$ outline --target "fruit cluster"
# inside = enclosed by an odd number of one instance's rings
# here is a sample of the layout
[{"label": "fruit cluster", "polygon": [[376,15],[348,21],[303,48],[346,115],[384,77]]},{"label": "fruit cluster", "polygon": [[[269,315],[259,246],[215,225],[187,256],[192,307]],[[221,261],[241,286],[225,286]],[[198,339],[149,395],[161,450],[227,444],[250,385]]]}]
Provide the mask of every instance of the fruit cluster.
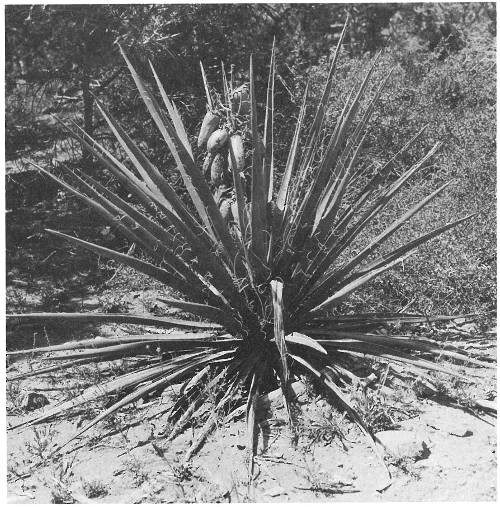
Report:
[{"label": "fruit cluster", "polygon": [[234,202],[233,174],[238,174],[244,183],[245,159],[244,138],[250,106],[248,86],[243,85],[228,93],[228,105],[223,104],[219,99],[216,105],[207,105],[207,110],[201,126],[198,138],[198,148],[206,150],[202,171],[205,177],[210,183],[217,204],[226,222],[230,222],[233,218],[231,210]]}]

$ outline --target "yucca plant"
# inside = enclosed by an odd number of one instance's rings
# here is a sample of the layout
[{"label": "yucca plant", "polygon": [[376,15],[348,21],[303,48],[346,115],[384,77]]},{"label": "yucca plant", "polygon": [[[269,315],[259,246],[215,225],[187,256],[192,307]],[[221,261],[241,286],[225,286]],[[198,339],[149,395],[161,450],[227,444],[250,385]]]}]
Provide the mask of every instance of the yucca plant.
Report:
[{"label": "yucca plant", "polygon": [[140,95],[173,156],[191,202],[186,203],[104,107],[96,104],[130,161],[122,162],[73,123],[71,131],[136,199],[133,205],[90,176],[65,169],[63,177],[38,167],[108,221],[112,227],[142,249],[142,257],[116,251],[50,229],[49,233],[74,245],[122,263],[157,280],[176,291],[182,299],[162,301],[199,318],[195,321],[132,314],[112,315],[95,313],[7,315],[11,323],[64,320],[98,323],[108,321],[142,324],[174,329],[168,333],[131,335],[84,340],[9,354],[46,354],[58,364],[11,378],[17,379],[87,363],[152,353],[150,361],[137,369],[88,389],[79,396],[50,408],[15,427],[42,423],[73,408],[116,393],[119,399],[78,431],[78,436],[121,408],[173,384],[181,385],[180,396],[168,416],[173,426],[169,439],[181,432],[205,401],[202,387],[208,383],[215,394],[217,411],[206,413],[203,427],[186,455],[189,460],[216,424],[217,413],[225,413],[229,419],[246,414],[252,457],[257,448],[257,409],[262,398],[272,391],[281,391],[292,430],[294,425],[296,380],[309,375],[359,426],[379,452],[379,444],[359,415],[349,396],[349,386],[359,380],[350,366],[366,359],[393,363],[426,380],[432,371],[458,375],[457,367],[433,362],[432,355],[485,366],[482,360],[470,357],[458,349],[423,337],[376,333],[379,328],[396,322],[411,325],[451,319],[399,313],[341,314],[340,305],[354,291],[403,261],[420,245],[464,222],[471,216],[441,226],[394,249],[377,255],[378,249],[448,186],[443,185],[393,222],[359,249],[352,248],[414,174],[423,168],[440,146],[435,144],[423,158],[399,175],[390,172],[399,154],[410,147],[419,134],[374,174],[364,174],[359,162],[372,113],[385,81],[376,87],[370,100],[365,100],[375,64],[368,69],[359,87],[351,91],[330,135],[325,139],[325,119],[345,27],[332,59],[324,89],[308,129],[304,126],[309,100],[307,86],[282,174],[277,175],[273,146],[275,51],[271,53],[263,136],[259,132],[255,88],[255,68],[250,57],[248,93],[249,115],[240,106],[224,124],[229,136],[235,133],[234,116],[249,122],[251,162],[247,172],[252,191],[248,199],[243,187],[244,170],[231,142],[222,143],[228,151],[234,218],[225,219],[196,160],[180,115],[153,70],[162,104],[123,54]]}]

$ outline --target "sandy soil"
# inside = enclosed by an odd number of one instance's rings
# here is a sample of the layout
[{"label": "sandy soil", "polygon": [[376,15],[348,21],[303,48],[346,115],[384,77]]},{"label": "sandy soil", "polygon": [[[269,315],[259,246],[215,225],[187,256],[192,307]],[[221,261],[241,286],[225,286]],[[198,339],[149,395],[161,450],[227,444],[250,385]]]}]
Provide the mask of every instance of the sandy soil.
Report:
[{"label": "sandy soil", "polygon": [[[496,418],[479,411],[470,411],[426,399],[412,400],[416,410],[401,421],[399,429],[413,432],[429,450],[418,459],[387,459],[394,482],[383,492],[376,491],[384,483],[385,471],[364,437],[351,422],[337,418],[326,403],[318,398],[303,404],[297,441],[293,444],[282,409],[264,427],[266,438],[260,437],[253,482],[249,481],[246,427],[243,420],[225,424],[223,420],[191,463],[183,463],[183,456],[193,438],[194,430],[188,429],[171,443],[164,441],[165,418],[154,416],[168,408],[171,394],[166,391],[161,399],[130,408],[78,439],[70,453],[46,460],[50,446],[64,441],[94,412],[90,411],[42,426],[8,433],[8,491],[11,502],[26,503],[76,502],[83,503],[256,502],[393,501],[496,501]],[[83,378],[68,372],[46,379],[46,395],[52,403],[78,387]],[[479,396],[496,389],[491,370],[487,370],[472,395]],[[12,403],[8,411],[8,424],[14,424],[27,415]],[[11,396],[11,401],[25,389],[42,388],[41,383],[25,380]],[[22,370],[27,364],[16,363],[16,369]],[[492,340],[490,352],[495,353]]]}]

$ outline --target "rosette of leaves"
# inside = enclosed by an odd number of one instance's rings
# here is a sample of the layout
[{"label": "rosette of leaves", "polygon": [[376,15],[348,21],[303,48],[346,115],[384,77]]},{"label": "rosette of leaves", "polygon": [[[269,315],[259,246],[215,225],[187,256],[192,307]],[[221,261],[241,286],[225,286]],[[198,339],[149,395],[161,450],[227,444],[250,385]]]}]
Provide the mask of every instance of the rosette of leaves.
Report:
[{"label": "rosette of leaves", "polygon": [[[239,171],[231,170],[235,201],[235,224],[226,223],[193,153],[180,114],[152,69],[159,93],[157,97],[124,55],[140,95],[172,155],[190,198],[190,205],[181,200],[160,170],[154,166],[102,104],[96,105],[131,162],[128,166],[74,124],[71,131],[139,202],[141,208],[123,199],[90,176],[67,170],[63,178],[38,168],[77,196],[143,252],[140,258],[55,231],[47,231],[56,238],[124,264],[165,284],[179,293],[179,299],[164,302],[198,317],[198,321],[129,314],[8,314],[10,323],[70,319],[89,322],[125,322],[173,329],[170,333],[130,335],[79,341],[26,351],[17,351],[13,354],[46,354],[60,364],[29,372],[30,376],[80,364],[146,354],[160,349],[145,366],[90,388],[80,395],[21,423],[18,427],[40,423],[104,396],[119,394],[116,401],[78,431],[79,435],[128,404],[178,383],[181,396],[169,414],[173,437],[184,428],[203,403],[207,378],[215,397],[215,410],[205,413],[203,425],[186,456],[190,459],[216,424],[218,414],[246,414],[251,450],[255,453],[257,438],[257,406],[272,390],[281,392],[292,428],[294,423],[294,380],[310,374],[330,397],[357,423],[379,452],[379,443],[362,420],[349,396],[349,386],[359,380],[350,365],[369,360],[392,363],[425,380],[431,371],[459,375],[457,366],[435,363],[433,356],[451,358],[457,362],[488,365],[458,349],[423,337],[377,333],[378,328],[396,322],[410,326],[431,321],[429,317],[403,313],[369,314],[342,314],[338,309],[350,294],[403,261],[421,245],[470,218],[466,217],[440,226],[393,249],[379,254],[379,248],[446,188],[446,183],[393,221],[379,234],[366,240],[364,234],[390,202],[437,151],[438,143],[420,160],[396,177],[390,173],[398,153],[374,174],[364,176],[358,162],[368,131],[367,127],[384,83],[369,89],[374,67],[369,67],[360,85],[351,91],[330,135],[324,140],[325,118],[342,41],[341,37],[331,61],[328,77],[307,129],[304,120],[310,100],[306,89],[282,174],[276,172],[273,151],[275,56],[271,54],[263,130],[260,134],[254,86],[254,64],[250,57],[248,94],[251,144],[250,199],[245,196]],[[349,248],[362,236],[367,244],[353,251]],[[229,143],[229,157],[235,156]],[[410,148],[414,138],[402,150]]]}]

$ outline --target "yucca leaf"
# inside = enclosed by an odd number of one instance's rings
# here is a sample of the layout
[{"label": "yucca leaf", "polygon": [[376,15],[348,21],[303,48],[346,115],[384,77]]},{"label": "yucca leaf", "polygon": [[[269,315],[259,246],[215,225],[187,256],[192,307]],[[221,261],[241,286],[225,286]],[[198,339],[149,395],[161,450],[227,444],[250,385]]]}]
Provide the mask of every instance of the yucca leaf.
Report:
[{"label": "yucca leaf", "polygon": [[394,312],[389,312],[379,313],[376,312],[372,313],[358,313],[350,315],[322,316],[317,316],[312,319],[309,324],[314,325],[317,323],[324,323],[330,325],[361,325],[365,324],[376,325],[396,323],[409,324],[443,322],[462,319],[473,318],[476,314],[462,314],[454,316],[444,316],[446,315],[431,316]]},{"label": "yucca leaf", "polygon": [[[345,185],[350,182],[360,149],[367,134],[367,131],[363,136],[363,132],[367,125],[373,113],[376,103],[379,98],[382,91],[392,74],[393,70],[392,68],[380,85],[365,111],[361,119],[356,126],[345,147],[340,158],[340,169],[335,171],[332,175],[324,193],[325,194],[316,212],[316,217],[315,222],[319,224],[324,212],[324,219],[321,223],[322,227],[319,231],[322,237],[331,225],[339,207],[344,193]],[[335,188],[335,194],[331,200],[328,195],[332,195]],[[343,178],[341,172],[344,167],[345,174]],[[346,160],[350,155],[350,161],[346,165]],[[339,181],[338,185],[334,185],[332,181]],[[328,207],[327,211],[324,211],[326,204]]]},{"label": "yucca leaf", "polygon": [[165,91],[164,87],[159,78],[150,60],[149,64],[156,82],[158,88],[173,124],[177,134],[183,143],[185,148],[191,156],[193,158],[192,148],[189,142],[187,133],[179,113],[174,103],[169,98]]},{"label": "yucca leaf", "polygon": [[228,144],[228,154],[231,160],[233,184],[235,192],[237,213],[235,218],[236,218],[238,224],[239,238],[244,258],[244,265],[245,273],[251,284],[254,285],[254,276],[252,264],[250,260],[248,240],[251,233],[249,229],[250,220],[247,209],[247,205],[241,178],[241,174],[237,169],[237,164],[235,155],[231,141]]},{"label": "yucca leaf", "polygon": [[[119,261],[153,277],[160,276],[159,280],[172,286],[192,299],[197,300],[204,299],[204,288],[206,287],[214,293],[213,289],[208,282],[192,275],[189,269],[181,264],[179,258],[169,255],[168,259],[173,259],[175,266],[171,270],[167,271],[133,257],[72,237],[56,231],[46,230],[49,232],[59,236],[77,245],[88,249],[96,253]],[[219,265],[214,261],[213,256],[204,256],[204,260],[212,269],[212,273],[219,275],[218,282],[221,289],[225,290],[224,294],[237,309],[242,309],[244,313],[247,311],[240,296],[237,292],[228,273]],[[182,269],[180,276],[176,276],[176,268]],[[210,292],[205,296],[210,298]],[[164,256],[163,263],[167,260]],[[206,263],[200,262],[201,266]]]},{"label": "yucca leaf", "polygon": [[[151,191],[151,196],[167,215],[169,219],[188,242],[194,253],[198,254],[199,265],[201,269],[201,274],[204,275],[208,272],[216,273],[217,275],[222,277],[226,276],[222,267],[213,256],[206,256],[207,250],[218,248],[217,243],[213,241],[200,226],[185,207],[175,192],[158,171],[136,147],[129,138],[127,142],[123,141],[127,147],[129,155],[142,170],[149,174],[154,182],[155,188],[159,188],[162,192]],[[126,137],[126,134],[112,118],[108,113],[108,117],[102,108],[102,112],[106,119],[113,124],[115,133],[118,132],[118,136]],[[197,281],[193,280],[195,286]]]},{"label": "yucca leaf", "polygon": [[287,355],[288,355],[285,337],[283,307],[283,283],[273,279],[270,283],[273,302],[274,339],[279,353],[281,363],[279,373],[284,401],[291,429],[293,426],[290,395],[289,391],[290,375]]},{"label": "yucca leaf", "polygon": [[[136,270],[154,278],[166,284],[170,285],[188,296],[192,296],[197,293],[193,290],[193,286],[188,284],[188,280],[184,279],[183,273],[176,273],[176,270],[172,266],[170,271],[160,268],[131,256],[70,236],[60,232],[46,229],[49,233],[64,239],[76,246],[82,247],[95,253],[114,260],[131,267]],[[190,277],[190,284],[195,279],[199,287],[203,286],[198,279]]]},{"label": "yucca leaf", "polygon": [[[172,251],[182,246],[179,241],[160,227],[146,217],[138,213],[131,213],[140,220],[136,221],[128,212],[132,207],[123,202],[120,202],[118,197],[106,197],[97,191],[89,184],[77,175],[73,173],[66,168],[70,176],[77,184],[81,188],[97,203],[108,212],[104,217],[111,225],[118,223],[122,226],[127,229],[126,235],[130,238],[138,238],[139,245],[147,252],[161,262],[166,260],[176,270],[182,272],[184,277],[190,278],[192,283],[196,284],[198,281],[185,262],[177,256],[172,254]],[[118,202],[119,206],[115,205],[112,201]]]},{"label": "yucca leaf", "polygon": [[220,412],[231,400],[238,385],[237,382],[233,382],[227,389],[226,393],[225,393],[211,413],[195,439],[186,453],[185,457],[185,461],[189,461],[198,451],[205,440],[215,427],[217,423],[218,416]]},{"label": "yucca leaf", "polygon": [[[447,182],[429,195],[408,211],[398,219],[394,221],[391,225],[375,238],[364,248],[357,254],[344,266],[339,270],[338,270],[331,276],[330,280],[337,279],[337,280],[341,279],[353,269],[357,266],[379,246],[390,237],[399,229],[404,225],[417,213],[428,204],[448,186],[452,182]],[[329,282],[327,278],[324,283],[328,284]]]},{"label": "yucca leaf", "polygon": [[299,345],[312,349],[322,354],[327,355],[327,352],[321,345],[318,341],[304,334],[298,332],[294,332],[285,336],[285,340],[288,344]]},{"label": "yucca leaf", "polygon": [[306,110],[309,80],[306,85],[299,114],[295,128],[294,135],[291,144],[281,183],[276,200],[276,207],[282,212],[284,212],[288,201],[290,182],[298,161],[297,158],[300,136],[305,115]]},{"label": "yucca leaf", "polygon": [[339,219],[338,223],[332,232],[332,236],[337,235],[346,230],[350,221],[363,207],[376,190],[381,186],[393,167],[396,160],[413,145],[421,136],[428,126],[424,126],[395,154],[389,159],[363,187],[353,198],[350,205],[344,210]]},{"label": "yucca leaf", "polygon": [[185,148],[174,127],[162,111],[150,90],[136,71],[123,51],[121,51],[146,106],[167,144],[174,158],[187,190],[199,215],[208,231],[215,230],[216,235],[231,259],[235,257],[235,246],[206,181],[201,172],[195,165],[193,158]]},{"label": "yucca leaf", "polygon": [[311,126],[309,135],[306,144],[306,150],[304,154],[304,159],[309,158],[311,152],[318,141],[320,132],[321,132],[328,103],[332,92],[334,76],[343,41],[344,40],[348,25],[348,20],[346,20],[331,61],[328,74],[320,101],[317,108],[314,119]]},{"label": "yucca leaf", "polygon": [[[113,134],[120,144],[129,159],[133,164],[137,172],[148,187],[157,197],[157,199],[162,199],[163,196],[157,182],[153,180],[150,174],[153,173],[156,177],[156,181],[164,179],[152,165],[147,158],[131,139],[125,131],[120,125],[98,100],[99,99],[95,98],[95,103],[101,115],[107,123]],[[151,170],[146,170],[146,167]]]},{"label": "yucca leaf", "polygon": [[348,110],[339,117],[336,127],[330,139],[326,153],[308,188],[303,203],[300,218],[297,229],[299,234],[295,235],[294,244],[301,246],[306,236],[311,232],[314,222],[312,218],[315,209],[318,204],[318,199],[323,192],[330,175],[330,170],[334,167],[341,152],[348,134],[348,131],[359,109],[361,100],[377,62],[376,58],[367,73],[353,101]]},{"label": "yucca leaf", "polygon": [[136,401],[142,397],[150,393],[164,388],[168,385],[182,377],[189,374],[194,370],[198,368],[202,365],[213,359],[228,355],[230,353],[226,351],[214,354],[206,353],[206,357],[202,357],[195,360],[184,366],[179,367],[171,373],[147,384],[138,388],[134,391],[117,402],[107,409],[103,411],[91,421],[76,433],[68,440],[58,447],[58,451],[62,449],[79,436],[94,426],[99,422],[120,409],[125,406]]},{"label": "yucca leaf", "polygon": [[379,344],[363,342],[358,340],[346,339],[331,339],[327,340],[318,340],[319,343],[328,350],[338,350],[349,353],[354,352],[370,357],[384,359],[398,363],[407,365],[411,365],[425,371],[430,370],[443,373],[450,375],[456,375],[469,376],[462,373],[457,369],[450,366],[446,366],[416,357],[401,350]]},{"label": "yucca leaf", "polygon": [[88,388],[81,394],[71,399],[49,408],[44,411],[40,416],[36,416],[32,418],[10,427],[11,430],[44,422],[69,410],[110,395],[133,387],[143,382],[149,381],[164,375],[177,366],[202,355],[206,355],[207,351],[187,354],[165,363],[122,375],[117,378]]},{"label": "yucca leaf", "polygon": [[330,390],[336,400],[339,401],[346,411],[362,431],[368,438],[371,445],[386,472],[388,477],[386,481],[379,489],[386,489],[391,483],[391,476],[386,464],[385,463],[379,446],[382,446],[381,442],[375,437],[351,402],[348,400],[337,385],[325,375],[325,370],[319,371],[303,358],[299,356],[292,355],[293,359],[306,368],[306,370],[310,372],[319,379],[322,384]]},{"label": "yucca leaf", "polygon": [[120,125],[106,109],[98,102],[96,102],[100,112],[108,124],[112,131],[136,169],[144,180],[150,191],[154,196],[156,201],[160,201],[162,205],[173,210],[191,229],[197,230],[200,227],[198,223],[187,210],[174,190],[156,168],[136,145]]},{"label": "yucca leaf", "polygon": [[51,356],[50,360],[65,360],[69,359],[73,360],[80,359],[92,359],[101,361],[108,360],[111,358],[119,358],[139,353],[139,350],[144,349],[142,353],[148,353],[148,346],[157,342],[154,340],[148,340],[150,341],[140,342],[126,343],[115,345],[101,347],[91,350],[87,350],[79,352],[75,352],[58,356],[57,355]]},{"label": "yucca leaf", "polygon": [[[398,347],[403,349],[427,352],[439,357],[445,357],[463,362],[466,362],[487,368],[492,366],[483,361],[478,360],[458,352],[459,348],[454,348],[455,351],[445,350],[446,343],[440,344],[436,342],[433,343],[422,339],[417,339],[409,337],[385,335],[379,335],[364,333],[340,332],[331,332],[330,335],[332,337],[351,340],[352,339],[364,342],[385,345],[391,348]],[[319,338],[318,343],[324,343]],[[339,340],[334,343],[341,343]]]},{"label": "yucca leaf", "polygon": [[[80,136],[73,134],[100,158],[119,180],[123,184],[135,194],[148,209],[154,201],[169,220],[188,242],[190,247],[200,255],[199,259],[210,266],[210,271],[220,269],[215,262],[214,256],[206,256],[206,251],[217,248],[217,244],[212,237],[201,227],[187,210],[173,190],[165,183],[161,190],[168,196],[167,200],[159,198],[158,194],[153,192],[130,171],[126,167],[113,157],[101,146],[90,138],[83,130]],[[85,139],[91,139],[92,144],[86,144]],[[101,155],[101,150],[106,156]]]},{"label": "yucca leaf", "polygon": [[232,330],[237,332],[241,332],[241,324],[233,318],[231,308],[226,306],[222,308],[212,306],[204,304],[161,298],[157,298],[161,302],[167,304],[171,307],[175,307],[217,323],[224,325],[228,330]]},{"label": "yucca leaf", "polygon": [[218,308],[209,305],[171,299],[161,298],[156,298],[161,302],[166,304],[170,307],[178,308],[187,312],[207,318],[214,321],[219,321],[222,316],[222,311]]},{"label": "yucca leaf", "polygon": [[[295,272],[300,272],[300,278],[296,276],[298,288],[294,297],[294,301],[301,299],[325,272],[315,268],[323,259],[323,264],[327,263],[329,259],[324,257],[323,249],[321,245],[324,229],[328,223],[332,223],[336,215],[342,204],[342,200],[350,174],[357,161],[364,139],[363,137],[341,179],[338,183],[331,185],[331,191],[336,191],[331,199],[329,207],[325,212],[321,206],[317,210],[321,215],[324,211],[326,216],[320,216],[316,215],[315,222],[312,233],[316,233],[306,247],[310,251],[315,248],[316,253],[310,261],[307,255],[303,264],[298,263]],[[327,192],[325,199],[330,198]],[[317,231],[315,232],[316,226],[319,226]]]},{"label": "yucca leaf", "polygon": [[334,304],[337,304],[355,290],[375,277],[390,269],[397,264],[403,262],[412,253],[410,252],[401,257],[396,259],[389,263],[376,269],[373,269],[364,275],[359,277],[341,288],[331,296],[310,311],[316,312]]},{"label": "yucca leaf", "polygon": [[264,157],[264,149],[262,141],[258,132],[258,123],[254,81],[255,79],[254,73],[253,56],[250,59],[250,119],[253,150],[252,157],[251,213],[251,245],[253,253],[262,261],[266,259],[267,247],[267,187],[265,179],[263,163]]},{"label": "yucca leaf", "polygon": [[[193,388],[198,388],[200,383],[210,372],[210,366],[207,366],[204,368],[190,379],[187,380],[182,392],[187,391]],[[209,382],[209,387],[212,383],[216,384],[216,379],[219,377],[217,376]]]},{"label": "yucca leaf", "polygon": [[113,345],[136,342],[141,343],[153,341],[160,342],[168,342],[175,341],[182,342],[188,340],[206,340],[219,336],[214,332],[204,332],[194,333],[180,332],[180,333],[127,335],[115,337],[97,337],[88,339],[72,341],[50,346],[23,350],[7,351],[6,355],[20,355],[45,353],[72,350],[107,347]]},{"label": "yucca leaf", "polygon": [[377,269],[414,250],[424,243],[434,238],[476,216],[478,213],[467,216],[433,230],[384,255],[364,266],[347,281],[350,281],[355,278],[362,276],[373,269]]},{"label": "yucca leaf", "polygon": [[7,382],[23,380],[29,378],[55,372],[57,372],[77,366],[79,366],[93,362],[93,360],[83,359],[79,360],[69,361],[66,363],[61,363],[51,366],[42,368],[34,369],[33,370],[15,375],[9,376],[6,379]]},{"label": "yucca leaf", "polygon": [[81,359],[93,359],[101,361],[108,361],[111,356],[118,358],[127,356],[140,354],[143,348],[143,354],[153,354],[158,352],[153,350],[151,346],[154,345],[162,352],[170,352],[180,350],[214,347],[221,349],[227,349],[238,345],[242,340],[229,338],[225,339],[195,338],[191,338],[187,337],[170,339],[166,338],[159,340],[154,338],[154,334],[152,339],[135,341],[131,340],[127,342],[108,346],[103,346],[89,350],[56,356],[51,356],[50,360]]},{"label": "yucca leaf", "polygon": [[[137,208],[120,198],[119,196],[91,177],[87,175],[78,175],[68,170],[72,177],[77,178],[79,182],[85,182],[88,186],[84,188],[92,187],[112,204],[115,209],[119,209],[122,213],[126,213],[129,216],[151,234],[159,240],[167,247],[174,250],[181,246],[180,241],[172,234],[173,230],[170,220],[166,229],[161,225],[140,212]],[[161,221],[165,221],[164,217]]]},{"label": "yucca leaf", "polygon": [[205,400],[201,395],[197,395],[190,403],[186,409],[175,423],[166,438],[167,443],[173,440],[188,426],[192,419],[196,411],[198,410]]},{"label": "yucca leaf", "polygon": [[368,132],[366,128],[370,120],[375,109],[375,106],[382,92],[392,75],[394,68],[392,68],[381,82],[373,97],[369,102],[360,120],[355,127],[353,133],[349,136],[344,149],[340,158],[340,163],[345,165],[345,160],[349,158],[353,150],[355,150],[360,141],[361,137],[367,134]]},{"label": "yucca leaf", "polygon": [[200,60],[200,65],[203,81],[208,105],[210,110],[214,109],[213,105],[213,101],[210,92],[206,75],[202,62]]},{"label": "yucca leaf", "polygon": [[[314,234],[320,225],[323,223],[325,228],[332,224],[338,210],[340,208],[347,184],[360,154],[365,137],[359,143],[354,152],[350,160],[348,165],[341,169],[334,181],[329,183],[320,202],[317,207],[312,231],[311,234]],[[324,229],[320,229],[320,234]]]},{"label": "yucca leaf", "polygon": [[[207,399],[203,396],[203,392],[209,392],[216,388],[226,373],[227,369],[224,369],[208,382],[206,387],[198,385],[203,377],[208,373],[209,369],[205,368],[196,374],[191,380],[186,388],[186,391],[195,390],[194,398],[183,413],[178,418],[167,437],[167,441],[171,441],[184,430],[185,427],[191,422],[195,413]],[[178,403],[172,408],[172,414],[171,418],[175,420],[175,413],[180,414],[180,408]]]},{"label": "yucca leaf", "polygon": [[276,67],[275,56],[275,41],[274,39],[272,48],[267,89],[266,106],[266,111],[264,125],[264,174],[264,181],[267,188],[267,201],[270,202],[273,197],[274,167],[274,138],[273,134],[274,122],[274,92]]},{"label": "yucca leaf", "polygon": [[[69,127],[56,117],[55,118],[60,124],[69,133],[77,140],[83,144],[83,146],[93,153],[117,178],[121,183],[130,188],[139,195],[147,195],[147,185],[142,181],[120,161],[80,127],[76,122],[69,120],[73,128]],[[145,204],[150,200],[147,198]]]},{"label": "yucca leaf", "polygon": [[212,323],[207,323],[168,318],[166,317],[157,317],[140,314],[115,314],[93,313],[28,313],[24,314],[6,314],[7,321],[13,324],[26,324],[41,323],[55,321],[60,321],[84,323],[94,324],[108,322],[117,322],[133,324],[138,324],[171,328],[169,327],[212,329],[221,329],[220,325]]},{"label": "yucca leaf", "polygon": [[[407,171],[379,197],[376,201],[362,216],[355,225],[350,228],[338,242],[325,254],[324,261],[319,263],[316,272],[324,272],[325,265],[329,264],[327,257],[336,258],[349,246],[360,233],[387,205],[392,198],[401,190],[402,186],[417,170],[421,168],[424,164],[435,152],[439,146],[437,142],[432,149],[418,162]],[[335,272],[324,277],[311,291],[317,293],[315,298],[320,298],[331,289],[334,284],[340,280]]]},{"label": "yucca leaf", "polygon": [[58,183],[88,205],[107,220],[106,221],[116,227],[116,229],[126,236],[130,240],[139,244],[143,243],[140,237],[135,234],[133,230],[121,223],[119,219],[111,214],[108,210],[94,200],[83,194],[53,174],[36,164],[32,163],[32,165]]},{"label": "yucca leaf", "polygon": [[[151,254],[160,258],[161,262],[170,261],[172,269],[168,271],[175,277],[175,271],[181,271],[181,278],[185,278],[189,280],[191,286],[184,284],[184,289],[178,289],[194,298],[198,297],[192,288],[197,286],[202,287],[198,278],[192,274],[188,266],[177,256],[171,254],[169,250],[164,247],[155,236],[110,202],[87,185],[86,188],[91,191],[98,201],[90,198],[47,171],[38,166],[37,167],[90,206],[102,216],[120,232],[124,234],[128,239],[141,245]],[[58,235],[56,231],[47,231]],[[74,178],[81,180],[74,174]],[[71,238],[67,235],[66,239]],[[115,215],[111,212],[118,213]],[[86,185],[84,181],[82,184]]]}]

